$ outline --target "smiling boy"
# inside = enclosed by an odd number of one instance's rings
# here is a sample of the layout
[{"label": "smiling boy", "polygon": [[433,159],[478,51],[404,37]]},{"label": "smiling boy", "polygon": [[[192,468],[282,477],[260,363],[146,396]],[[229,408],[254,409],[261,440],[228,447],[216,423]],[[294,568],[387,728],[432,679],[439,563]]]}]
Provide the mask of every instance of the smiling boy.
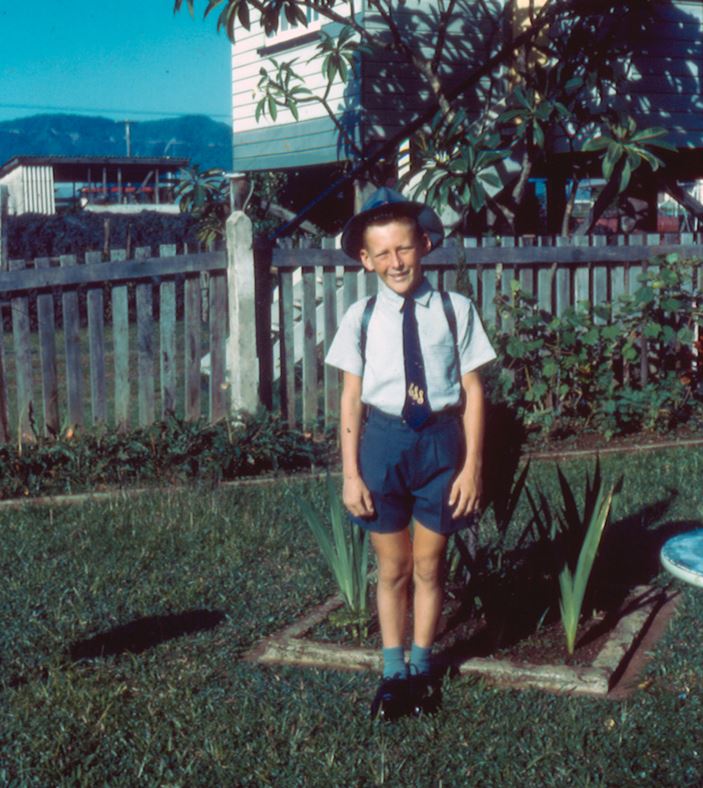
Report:
[{"label": "smiling boy", "polygon": [[[342,249],[380,279],[378,296],[355,302],[344,315],[325,362],[344,371],[340,412],[344,503],[356,523],[369,531],[378,562],[377,607],[383,646],[383,678],[371,710],[391,720],[411,710],[428,710],[432,688],[430,655],[442,606],[442,567],[448,536],[472,523],[480,502],[485,400],[477,368],[496,357],[470,300],[458,294],[442,294],[432,288],[422,274],[422,260],[443,238],[442,224],[434,211],[385,187],[374,193],[359,213],[349,221],[342,235]],[[411,579],[413,583],[413,637],[409,668],[405,664],[404,644]],[[414,520],[412,539],[409,525]]]}]

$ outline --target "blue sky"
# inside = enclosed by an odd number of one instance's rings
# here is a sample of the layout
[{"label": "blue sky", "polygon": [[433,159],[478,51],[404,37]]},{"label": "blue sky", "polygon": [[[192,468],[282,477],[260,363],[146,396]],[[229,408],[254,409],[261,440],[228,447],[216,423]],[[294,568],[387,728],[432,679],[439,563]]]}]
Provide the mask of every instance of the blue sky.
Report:
[{"label": "blue sky", "polygon": [[215,12],[204,21],[202,17],[205,1],[196,2],[196,14],[192,18],[185,7],[174,16],[172,0],[37,0],[24,3],[13,0],[0,0],[0,121],[54,111],[105,116],[115,119],[147,120],[177,114],[206,114],[219,121],[230,122],[231,112],[230,63],[230,45],[224,32],[217,33]]}]

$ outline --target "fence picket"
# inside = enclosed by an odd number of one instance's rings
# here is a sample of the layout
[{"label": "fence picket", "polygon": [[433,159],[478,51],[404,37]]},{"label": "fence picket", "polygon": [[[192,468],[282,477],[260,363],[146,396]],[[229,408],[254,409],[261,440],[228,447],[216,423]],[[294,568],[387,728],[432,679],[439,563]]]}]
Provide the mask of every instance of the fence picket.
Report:
[{"label": "fence picket", "polygon": [[[480,283],[481,295],[480,308],[485,320],[493,326],[496,322],[496,313],[494,301],[498,287],[499,274],[498,271],[498,266],[503,264],[499,263],[492,267],[481,267],[480,276]],[[496,239],[492,238],[485,238],[483,241],[483,248],[489,248],[497,246]]]},{"label": "fence picket", "polygon": [[[608,302],[608,269],[605,265],[595,264],[591,270],[591,286],[589,299],[592,305],[595,305]],[[608,245],[606,236],[595,236],[593,239],[593,247],[600,247]],[[604,324],[607,321],[595,314],[594,323],[598,325]]]},{"label": "fence picket", "polygon": [[[160,370],[161,414],[162,419],[175,413],[176,408],[176,282],[172,279],[163,279],[160,284],[159,291]],[[163,244],[159,248],[160,257],[176,256],[176,246]]]},{"label": "fence picket", "polygon": [[[92,420],[93,424],[104,423],[107,419],[105,364],[104,313],[104,302],[102,285],[87,287],[87,303],[89,359]],[[85,265],[102,265],[102,252],[85,252]]]},{"label": "fence picket", "polygon": [[[80,327],[78,293],[75,287],[63,289],[62,298],[62,308],[64,335],[64,349],[66,368],[67,402],[68,421],[74,427],[83,425],[82,372],[80,340]],[[72,255],[62,255],[59,259],[61,268],[70,268],[76,265],[76,257]]]},{"label": "fence picket", "polygon": [[[13,342],[15,350],[15,364],[17,384],[17,404],[18,432],[23,440],[32,438],[32,428],[35,415],[33,396],[32,356],[30,338],[29,299],[27,295],[13,297],[11,301],[13,334]],[[26,268],[24,260],[9,260],[9,267],[12,272]]]},{"label": "fence picket", "polygon": [[201,396],[200,365],[201,343],[200,339],[201,323],[201,307],[200,274],[189,274],[185,276],[184,287],[184,413],[186,420],[195,421],[201,417]]},{"label": "fence picket", "polygon": [[274,356],[273,351],[272,322],[272,299],[271,292],[272,288],[271,273],[271,247],[267,244],[259,253],[254,271],[255,279],[255,310],[257,355],[259,360],[259,397],[262,405],[270,411],[273,407]]},{"label": "fence picket", "polygon": [[358,300],[359,296],[358,287],[359,267],[347,265],[344,267],[343,282],[343,307],[345,312],[351,305]]},{"label": "fence picket", "polygon": [[425,277],[431,286],[435,289],[439,289],[439,271],[435,270],[426,270],[425,273]]},{"label": "fence picket", "polygon": [[[466,272],[471,296],[476,305],[480,307],[481,302],[479,268],[478,266],[470,266]],[[476,249],[478,243],[476,238],[464,238],[464,250]],[[464,255],[465,265],[468,266],[471,260],[471,251],[465,251]]]},{"label": "fence picket", "polygon": [[[323,273],[324,334],[323,353],[326,356],[337,329],[337,300],[336,271],[334,267],[324,267]],[[328,428],[334,425],[338,418],[340,389],[339,382],[339,373],[334,367],[324,364],[324,390],[325,394],[324,409],[324,425]]]},{"label": "fence picket", "polygon": [[8,397],[7,370],[5,347],[4,315],[3,312],[4,303],[0,301],[0,441],[5,442],[9,442],[11,438]]},{"label": "fence picket", "polygon": [[[122,284],[111,287],[111,300],[113,344],[114,392],[114,414],[116,426],[120,429],[126,429],[129,425],[130,387],[128,290],[127,285]],[[111,261],[116,262],[126,260],[126,250],[113,250],[110,255]]]},{"label": "fence picket", "polygon": [[[571,305],[571,268],[558,267],[556,272],[555,301],[556,314],[561,317]],[[562,236],[555,237],[555,246],[560,247],[568,246],[569,238]]]},{"label": "fence picket", "polygon": [[[610,298],[613,308],[613,318],[621,311],[621,299],[625,294],[626,290],[625,273],[625,265],[616,265],[610,268],[609,272],[610,280]],[[626,236],[619,234],[616,238],[616,242],[618,246],[626,246]]]},{"label": "fence picket", "polygon": [[[51,293],[42,292],[37,295],[37,317],[41,374],[44,429],[47,434],[58,434],[60,428],[55,330],[54,298]],[[50,267],[50,258],[44,257],[35,259],[35,268],[40,269]]]},{"label": "fence picket", "polygon": [[226,362],[227,310],[227,281],[225,272],[211,272],[209,279],[209,298],[208,302],[210,357],[211,362],[209,394],[209,418],[212,423],[223,418],[227,413]]},{"label": "fence picket", "polygon": [[[138,405],[138,417],[140,426],[147,426],[154,421],[155,413],[154,378],[154,328],[152,282],[148,279],[146,282],[140,281],[136,286],[137,328]],[[146,260],[149,256],[149,247],[138,247],[135,251],[135,260]]]},{"label": "fence picket", "polygon": [[302,422],[305,428],[311,429],[316,426],[318,393],[316,339],[317,333],[315,287],[315,268],[302,268],[302,310],[303,332],[303,379]]},{"label": "fence picket", "polygon": [[294,304],[293,295],[293,274],[291,270],[280,270],[279,275],[279,310],[280,368],[280,389],[281,411],[289,426],[294,427],[296,423],[295,375],[295,361],[293,311]]}]

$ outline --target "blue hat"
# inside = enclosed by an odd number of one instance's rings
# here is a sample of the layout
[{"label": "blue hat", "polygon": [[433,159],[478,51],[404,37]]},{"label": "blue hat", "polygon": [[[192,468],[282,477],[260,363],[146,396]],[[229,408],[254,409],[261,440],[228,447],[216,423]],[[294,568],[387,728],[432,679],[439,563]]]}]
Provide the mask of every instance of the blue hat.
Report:
[{"label": "blue hat", "polygon": [[444,237],[444,230],[441,220],[435,211],[423,203],[411,201],[398,192],[386,187],[382,187],[373,193],[363,205],[361,211],[349,220],[343,230],[341,240],[341,247],[347,255],[355,259],[359,259],[359,254],[362,247],[364,230],[369,222],[378,214],[382,213],[390,206],[398,206],[397,214],[415,218],[422,232],[428,236],[432,249],[436,248],[442,241]]}]

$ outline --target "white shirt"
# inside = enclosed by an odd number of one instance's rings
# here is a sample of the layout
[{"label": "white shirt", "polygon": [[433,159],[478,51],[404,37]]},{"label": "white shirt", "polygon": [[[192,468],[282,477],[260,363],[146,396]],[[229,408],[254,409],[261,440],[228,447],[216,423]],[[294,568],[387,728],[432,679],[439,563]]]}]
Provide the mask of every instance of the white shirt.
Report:
[{"label": "white shirt", "polygon": [[[393,415],[401,415],[405,397],[405,380],[402,333],[402,307],[405,299],[379,281],[379,292],[368,327],[364,368],[360,346],[361,320],[368,297],[351,305],[343,317],[325,360],[327,364],[363,377],[361,399],[365,403]],[[456,346],[446,318],[440,294],[424,278],[413,295],[430,405],[434,412],[458,405],[461,400],[460,376],[474,370],[496,357],[476,310],[471,300],[457,293],[449,293],[457,322],[457,341]],[[460,370],[457,369],[457,349]]]}]

